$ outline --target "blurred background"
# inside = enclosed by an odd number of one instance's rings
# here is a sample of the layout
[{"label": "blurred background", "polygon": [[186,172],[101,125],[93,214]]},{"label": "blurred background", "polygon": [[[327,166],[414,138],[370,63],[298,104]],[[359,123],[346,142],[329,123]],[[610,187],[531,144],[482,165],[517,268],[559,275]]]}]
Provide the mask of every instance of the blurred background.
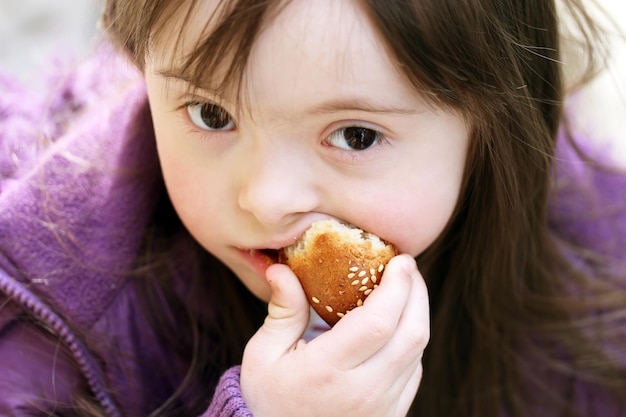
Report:
[{"label": "blurred background", "polygon": [[[67,53],[79,56],[85,53],[92,44],[103,0],[0,0],[0,67],[20,73],[31,73],[46,63],[52,54]],[[597,0],[611,16],[626,27],[626,0]],[[626,54],[618,54],[625,58]]]},{"label": "blurred background", "polygon": [[[87,55],[94,43],[99,15],[103,0],[0,0],[0,69],[14,73],[20,78],[35,83],[40,73],[52,62],[76,61]],[[626,164],[626,39],[614,47],[611,70],[605,74],[590,88],[583,94],[579,94],[579,101],[584,107],[578,122],[582,127],[593,131],[600,140],[604,138],[617,138],[618,150],[610,151]],[[626,0],[597,0],[622,28],[622,32],[626,35]],[[598,124],[598,119],[602,119],[602,123]]]},{"label": "blurred background", "polygon": [[36,71],[44,70],[44,66],[54,59],[79,59],[86,54],[93,43],[101,4],[99,0],[0,0],[0,67],[16,74],[22,78],[29,78]]}]

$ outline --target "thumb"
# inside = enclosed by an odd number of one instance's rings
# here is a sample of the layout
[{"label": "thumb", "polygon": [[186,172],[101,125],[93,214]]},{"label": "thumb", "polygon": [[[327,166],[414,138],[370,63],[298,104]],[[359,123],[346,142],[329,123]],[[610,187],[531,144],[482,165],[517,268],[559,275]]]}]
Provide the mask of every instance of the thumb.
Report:
[{"label": "thumb", "polygon": [[301,338],[305,331],[309,321],[310,310],[306,297],[300,283],[294,273],[286,265],[276,264],[269,267],[266,273],[266,277],[271,289],[271,294],[268,306],[268,314],[263,325],[256,336],[279,351],[289,349],[294,346]]}]

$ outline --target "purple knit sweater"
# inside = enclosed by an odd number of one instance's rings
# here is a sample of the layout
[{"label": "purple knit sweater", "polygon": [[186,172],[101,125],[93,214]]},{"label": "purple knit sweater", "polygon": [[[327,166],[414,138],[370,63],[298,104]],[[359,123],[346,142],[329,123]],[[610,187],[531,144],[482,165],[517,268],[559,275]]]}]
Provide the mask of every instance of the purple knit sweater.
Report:
[{"label": "purple knit sweater", "polygon": [[[141,237],[162,186],[143,82],[139,73],[107,48],[65,77],[57,75],[46,81],[46,91],[30,92],[8,77],[0,75],[0,416],[47,415],[40,410],[51,410],[54,404],[70,403],[73,396],[87,387],[110,416],[143,416],[155,409],[175,390],[185,373],[186,363],[162,345],[139,310],[136,291],[122,271],[130,269],[141,242]],[[555,197],[554,224],[572,241],[595,240],[605,245],[606,252],[623,257],[626,229],[623,206],[615,217],[578,219],[577,215],[591,204],[566,186]],[[223,375],[204,416],[250,416],[239,389],[239,367],[235,367]],[[591,185],[600,187],[600,198],[623,205],[626,200],[625,177],[599,174],[589,179]],[[576,183],[586,169],[583,163],[565,164],[559,177],[569,184]],[[621,241],[605,242],[602,237],[619,228]],[[58,355],[59,342],[69,348],[70,355]],[[593,407],[596,416],[619,415]],[[33,324],[23,316],[35,317],[43,326]],[[626,359],[624,350],[617,353]]]}]

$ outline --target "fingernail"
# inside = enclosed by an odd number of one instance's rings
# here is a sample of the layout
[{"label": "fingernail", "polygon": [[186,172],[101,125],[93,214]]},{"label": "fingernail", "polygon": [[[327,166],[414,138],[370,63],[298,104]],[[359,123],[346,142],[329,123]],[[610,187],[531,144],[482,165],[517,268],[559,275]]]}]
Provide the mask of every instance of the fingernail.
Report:
[{"label": "fingernail", "polygon": [[412,275],[415,271],[416,267],[415,260],[408,255],[402,255],[401,258],[402,258],[401,267],[404,272],[408,275]]}]

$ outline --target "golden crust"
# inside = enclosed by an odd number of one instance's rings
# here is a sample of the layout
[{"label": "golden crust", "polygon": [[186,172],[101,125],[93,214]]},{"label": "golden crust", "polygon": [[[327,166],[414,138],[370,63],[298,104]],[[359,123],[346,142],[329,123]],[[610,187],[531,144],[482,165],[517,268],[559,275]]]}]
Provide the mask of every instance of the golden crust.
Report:
[{"label": "golden crust", "polygon": [[[361,305],[365,298],[379,285],[385,265],[398,253],[394,246],[374,236],[353,227],[347,226],[333,220],[324,220],[325,224],[321,228],[319,222],[311,226],[319,231],[305,233],[299,242],[281,251],[280,261],[287,264],[299,278],[310,304],[323,320],[332,326],[349,311]],[[355,229],[359,237],[355,238]]]}]

